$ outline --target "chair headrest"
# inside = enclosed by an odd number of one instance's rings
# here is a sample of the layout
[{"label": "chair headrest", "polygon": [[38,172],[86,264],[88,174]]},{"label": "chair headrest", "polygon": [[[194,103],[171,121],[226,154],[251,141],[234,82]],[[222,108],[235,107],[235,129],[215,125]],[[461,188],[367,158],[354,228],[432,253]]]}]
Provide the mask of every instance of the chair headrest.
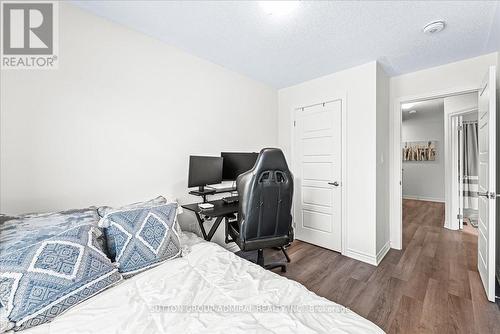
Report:
[{"label": "chair headrest", "polygon": [[275,148],[263,148],[260,152],[252,171],[256,172],[266,170],[277,170],[288,171],[288,166],[284,155],[281,149]]}]

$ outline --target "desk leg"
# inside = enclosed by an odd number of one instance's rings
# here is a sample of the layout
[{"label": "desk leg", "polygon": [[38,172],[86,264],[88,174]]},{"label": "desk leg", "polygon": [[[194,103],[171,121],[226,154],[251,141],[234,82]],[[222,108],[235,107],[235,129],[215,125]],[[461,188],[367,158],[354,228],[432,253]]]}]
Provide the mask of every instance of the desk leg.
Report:
[{"label": "desk leg", "polygon": [[220,216],[221,217],[217,217],[213,225],[210,230],[208,235],[205,239],[205,240],[210,241],[215,233],[217,229],[222,221],[224,217]]},{"label": "desk leg", "polygon": [[195,215],[197,219],[202,235],[205,240],[209,241],[211,239],[208,239],[206,232],[203,225],[204,221],[199,214],[200,213],[195,212]]},{"label": "desk leg", "polygon": [[225,243],[228,244],[232,242],[236,242],[232,239],[229,239],[228,229],[229,219],[228,217],[225,217]]}]

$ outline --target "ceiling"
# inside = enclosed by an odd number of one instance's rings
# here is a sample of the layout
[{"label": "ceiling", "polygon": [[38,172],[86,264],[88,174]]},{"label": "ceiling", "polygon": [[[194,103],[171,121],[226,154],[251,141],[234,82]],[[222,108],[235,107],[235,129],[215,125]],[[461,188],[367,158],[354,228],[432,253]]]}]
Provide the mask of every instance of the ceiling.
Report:
[{"label": "ceiling", "polygon": [[[364,1],[314,2],[302,1],[294,11],[286,16],[269,15],[264,12],[258,2],[234,1],[72,1],[77,5],[98,15],[132,28],[177,47],[187,52],[277,88],[282,88],[374,60],[378,60],[390,75],[396,75],[500,50],[500,1]],[[433,20],[446,20],[447,28],[439,34],[429,35],[422,33],[423,26]]]},{"label": "ceiling", "polygon": [[[439,113],[440,117],[444,117],[444,98],[439,98],[437,99],[433,99],[420,102],[413,103],[403,104],[402,109],[402,121],[403,121],[425,117],[429,113]],[[414,113],[410,113],[410,111],[417,111]]]}]

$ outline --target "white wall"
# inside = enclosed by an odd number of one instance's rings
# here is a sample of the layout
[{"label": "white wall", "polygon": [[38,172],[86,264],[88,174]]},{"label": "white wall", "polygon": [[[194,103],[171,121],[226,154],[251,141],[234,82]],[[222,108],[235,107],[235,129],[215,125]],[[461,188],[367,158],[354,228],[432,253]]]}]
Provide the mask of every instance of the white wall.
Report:
[{"label": "white wall", "polygon": [[[500,93],[500,49],[498,53],[497,51],[497,93]],[[500,9],[498,12],[500,13]],[[497,102],[497,106],[499,105]]]},{"label": "white wall", "polygon": [[462,94],[448,97],[444,99],[444,111],[445,115],[447,115],[461,111],[473,109],[478,109],[478,93],[470,93],[468,94]]},{"label": "white wall", "polygon": [[403,143],[409,141],[422,141],[433,140],[437,141],[437,156],[435,161],[403,161],[403,198],[426,200],[444,202],[445,198],[445,165],[444,142],[444,103],[435,105],[435,109],[410,115],[408,119],[403,120],[401,136]]},{"label": "white wall", "polygon": [[[496,65],[498,60],[498,53],[494,53],[482,56],[410,73],[391,78],[390,83],[391,115],[390,124],[392,129],[391,134],[391,152],[399,152],[400,147],[400,136],[398,124],[400,120],[397,113],[399,113],[399,103],[421,97],[429,97],[454,91],[472,89],[478,88],[490,65]],[[391,155],[390,185],[391,195],[390,199],[391,205],[391,246],[395,248],[401,248],[401,210],[399,198],[401,191],[399,171],[401,164],[399,157],[397,162],[393,153]]]},{"label": "white wall", "polygon": [[380,64],[377,64],[376,91],[376,146],[377,150],[376,159],[376,166],[377,170],[376,179],[376,211],[376,262],[379,263],[390,248],[390,238],[389,193],[386,189],[389,182],[389,173],[390,163],[389,158],[390,154],[389,135],[389,114],[390,110],[389,101],[389,78],[383,70]]},{"label": "white wall", "polygon": [[342,186],[347,187],[345,200],[347,206],[345,214],[347,222],[346,241],[346,254],[367,261],[376,259],[376,184],[377,176],[376,159],[376,62],[369,63],[279,90],[279,144],[291,161],[291,141],[292,113],[295,108],[328,101],[337,96],[345,94],[347,98],[347,117],[346,121],[347,131],[347,174]]},{"label": "white wall", "polygon": [[477,121],[478,119],[478,114],[477,112],[473,112],[471,113],[470,113],[463,115],[463,121],[468,122]]},{"label": "white wall", "polygon": [[[160,194],[171,194],[184,203],[199,200],[187,194],[188,155],[193,154],[219,155],[221,151],[257,151],[263,147],[277,145],[277,91],[269,87],[213,64],[182,52],[161,42],[114,23],[110,22],[63,2],[60,6],[60,65],[58,70],[1,71],[1,110],[0,209],[2,213],[15,213],[64,209],[96,205],[118,205],[149,199]],[[195,222],[192,215],[183,214],[183,222]]]}]

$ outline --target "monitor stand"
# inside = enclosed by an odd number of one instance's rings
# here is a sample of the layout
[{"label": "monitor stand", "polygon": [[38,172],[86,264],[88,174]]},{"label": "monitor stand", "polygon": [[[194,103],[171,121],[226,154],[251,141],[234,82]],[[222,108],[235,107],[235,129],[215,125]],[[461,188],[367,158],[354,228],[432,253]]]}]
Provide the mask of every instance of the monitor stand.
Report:
[{"label": "monitor stand", "polygon": [[206,203],[207,201],[207,193],[205,193],[205,187],[203,186],[199,186],[198,191],[200,193],[203,200],[203,203]]},{"label": "monitor stand", "polygon": [[216,193],[216,191],[212,189],[205,189],[205,187],[203,186],[199,186],[198,190],[194,190],[189,192],[189,194],[195,195],[197,196],[201,196],[203,200],[203,204],[207,202],[207,197],[208,195],[212,195]]}]

